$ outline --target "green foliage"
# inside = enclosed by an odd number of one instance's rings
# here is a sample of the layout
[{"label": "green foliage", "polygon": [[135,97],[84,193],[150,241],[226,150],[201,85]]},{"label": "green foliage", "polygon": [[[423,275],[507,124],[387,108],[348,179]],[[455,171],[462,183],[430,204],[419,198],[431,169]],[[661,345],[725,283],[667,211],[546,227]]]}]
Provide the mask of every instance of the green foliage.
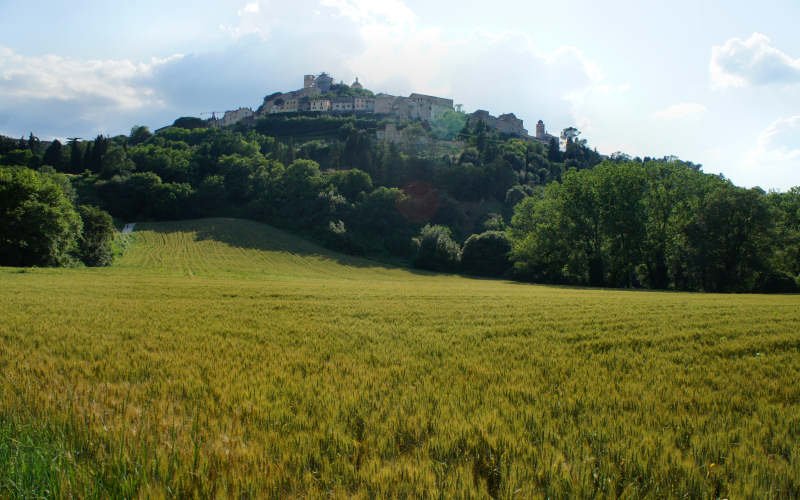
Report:
[{"label": "green foliage", "polygon": [[531,195],[531,190],[525,186],[519,185],[515,185],[509,189],[506,193],[505,198],[505,202],[506,206],[513,209],[517,204],[526,198]]},{"label": "green foliage", "polygon": [[111,213],[126,220],[134,221],[144,219],[172,219],[193,214],[190,203],[193,193],[191,185],[184,183],[165,183],[155,174],[151,172],[144,172],[134,174],[124,178],[118,177],[99,184],[98,193],[105,206],[109,208]]},{"label": "green foliage", "polygon": [[358,200],[360,196],[373,190],[373,185],[372,180],[367,173],[357,169],[339,171],[331,173],[327,176],[330,182],[336,187],[337,191],[343,195],[348,199],[354,201]]},{"label": "green foliage", "polygon": [[28,149],[14,149],[0,156],[0,165],[15,166],[31,167],[35,155]]},{"label": "green foliage", "polygon": [[439,139],[451,140],[456,138],[462,130],[467,122],[467,115],[463,113],[459,113],[452,110],[447,110],[433,121],[432,126],[432,131]]},{"label": "green foliage", "polygon": [[779,272],[795,277],[800,279],[800,185],[782,193],[772,192],[767,195],[767,199],[770,205],[776,226],[775,237],[776,241],[774,254],[772,258],[772,266]]},{"label": "green foliage", "polygon": [[110,179],[116,176],[128,176],[134,172],[136,168],[135,164],[128,156],[126,152],[123,148],[114,146],[108,152],[103,155],[100,161],[99,171],[101,179]]},{"label": "green foliage", "polygon": [[153,136],[148,127],[138,125],[131,128],[130,135],[128,139],[128,143],[132,145],[140,144],[145,142]]},{"label": "green foliage", "polygon": [[374,93],[368,89],[353,87],[346,84],[332,84],[328,92],[314,97],[317,98],[324,98],[347,97],[374,97]]},{"label": "green foliage", "polygon": [[512,266],[508,256],[511,249],[510,240],[504,232],[496,231],[487,231],[480,234],[473,234],[465,241],[461,257],[461,265],[464,272],[475,275],[486,276],[501,276]]},{"label": "green foliage", "polygon": [[414,265],[419,268],[436,271],[452,272],[458,269],[461,256],[461,250],[458,244],[453,240],[451,231],[448,227],[428,224],[423,227],[416,239],[417,243],[416,254],[414,258]]},{"label": "green foliage", "polygon": [[337,136],[343,127],[350,125],[357,129],[368,129],[375,130],[378,121],[377,117],[366,117],[360,118],[313,114],[306,116],[298,114],[278,114],[266,116],[257,120],[254,128],[258,133],[269,136],[282,138],[289,137],[311,139]]},{"label": "green foliage", "polygon": [[53,167],[57,171],[63,171],[65,167],[63,148],[61,143],[56,139],[47,148],[44,154],[42,163]]},{"label": "green foliage", "polygon": [[617,163],[607,162],[591,170],[569,171],[561,183],[548,186],[542,199],[526,199],[517,206],[512,224],[513,254],[519,272],[530,279],[626,287],[644,285],[652,287],[720,291],[744,291],[757,289],[756,283],[762,273],[770,273],[769,258],[773,251],[772,222],[765,194],[761,191],[738,188],[726,181],[684,166],[659,163]]},{"label": "green foliage", "polygon": [[79,138],[70,138],[68,143],[69,149],[69,162],[68,173],[78,174],[84,170],[83,157],[86,145],[80,142]]},{"label": "green foliage", "polygon": [[112,217],[106,212],[97,207],[82,205],[78,207],[83,226],[79,245],[80,259],[86,265],[92,267],[109,266],[113,262],[112,244],[114,236],[114,226]]},{"label": "green foliage", "polygon": [[208,127],[208,122],[200,118],[194,117],[180,117],[174,121],[172,127],[189,130],[204,129]]},{"label": "green foliage", "polygon": [[189,148],[181,149],[175,147],[174,143],[167,146],[162,146],[151,143],[127,148],[127,158],[134,162],[134,166],[126,165],[128,172],[136,171],[143,172],[152,172],[156,174],[165,182],[191,182],[194,178],[195,173],[193,170],[192,153]]},{"label": "green foliage", "polygon": [[409,223],[402,209],[408,201],[408,197],[402,190],[395,188],[388,188],[381,186],[366,195],[362,201],[355,207],[354,212],[349,221],[349,226],[357,232],[365,248],[374,252],[379,253],[386,251],[399,256],[409,256],[411,240],[415,226]]},{"label": "green foliage", "polygon": [[69,264],[73,261],[78,245],[78,238],[81,232],[81,220],[69,199],[57,184],[47,176],[23,167],[0,168],[0,264],[8,266],[56,266]]}]

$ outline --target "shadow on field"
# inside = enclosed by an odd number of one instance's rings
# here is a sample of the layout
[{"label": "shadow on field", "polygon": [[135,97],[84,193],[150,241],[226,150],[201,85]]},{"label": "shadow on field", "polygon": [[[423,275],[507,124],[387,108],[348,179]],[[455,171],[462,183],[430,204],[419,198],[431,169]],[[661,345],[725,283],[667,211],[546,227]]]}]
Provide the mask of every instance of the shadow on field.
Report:
[{"label": "shadow on field", "polygon": [[215,241],[237,248],[270,252],[284,252],[303,257],[313,257],[327,259],[343,266],[388,270],[399,269],[418,275],[433,276],[437,273],[377,261],[364,257],[351,256],[327,249],[313,242],[266,224],[245,219],[227,218],[209,218],[203,219],[163,222],[151,222],[137,224],[136,231],[150,231],[162,234],[181,233],[195,233],[195,241]]}]

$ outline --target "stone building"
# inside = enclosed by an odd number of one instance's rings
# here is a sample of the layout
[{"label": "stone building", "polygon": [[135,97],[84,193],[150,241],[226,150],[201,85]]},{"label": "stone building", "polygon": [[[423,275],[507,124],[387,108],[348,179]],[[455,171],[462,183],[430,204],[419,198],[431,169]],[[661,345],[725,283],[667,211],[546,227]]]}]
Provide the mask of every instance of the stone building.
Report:
[{"label": "stone building", "polygon": [[453,100],[444,98],[415,93],[412,93],[408,99],[417,107],[414,111],[415,117],[424,121],[433,121],[437,119],[448,110],[453,110]]},{"label": "stone building", "polygon": [[392,112],[393,104],[398,97],[387,94],[382,93],[375,96],[374,107],[374,112],[380,114],[389,114]]},{"label": "stone building", "polygon": [[252,109],[243,107],[236,110],[226,111],[222,118],[211,118],[212,126],[219,127],[223,127],[235,124],[244,119],[252,117],[254,113]]},{"label": "stone building", "polygon": [[323,93],[329,92],[331,86],[333,82],[333,78],[327,74],[327,73],[323,72],[315,78],[314,85],[317,88]]},{"label": "stone building", "polygon": [[338,112],[345,112],[354,110],[354,97],[335,97],[331,99],[331,111]]},{"label": "stone building", "polygon": [[370,112],[374,112],[375,104],[375,99],[367,97],[355,97],[354,102],[354,111]]},{"label": "stone building", "polygon": [[528,132],[523,125],[523,121],[519,119],[512,113],[503,114],[498,117],[493,117],[487,110],[478,110],[470,115],[469,121],[471,125],[478,121],[483,121],[489,129],[496,130],[501,133],[523,137],[528,137]]},{"label": "stone building", "polygon": [[289,97],[288,95],[284,95],[279,97],[274,100],[270,110],[269,111],[270,114],[280,113],[297,112],[299,109],[299,99],[295,97]]},{"label": "stone building", "polygon": [[320,112],[325,112],[331,110],[331,103],[330,99],[324,98],[318,99],[312,99],[309,101],[310,107],[309,111]]},{"label": "stone building", "polygon": [[[400,120],[418,120],[428,122],[436,120],[449,110],[454,110],[453,100],[424,94],[413,93],[408,97],[403,97],[381,94],[371,97],[363,95],[352,97],[336,97],[318,98],[319,95],[329,92],[334,79],[324,72],[317,75],[304,75],[303,88],[287,93],[277,93],[267,96],[255,115],[260,116],[268,114],[310,111],[315,112],[348,112],[371,113],[390,115]],[[350,88],[356,89],[364,89],[357,77]]]}]

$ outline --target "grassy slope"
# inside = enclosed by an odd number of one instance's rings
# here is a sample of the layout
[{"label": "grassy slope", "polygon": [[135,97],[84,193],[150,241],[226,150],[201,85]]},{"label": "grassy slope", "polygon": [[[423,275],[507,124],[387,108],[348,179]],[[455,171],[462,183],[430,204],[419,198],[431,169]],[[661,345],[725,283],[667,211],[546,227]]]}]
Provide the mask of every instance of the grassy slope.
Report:
[{"label": "grassy slope", "polygon": [[559,288],[411,272],[332,253],[259,223],[223,219],[138,225],[128,252],[112,269],[0,269],[0,497],[27,494],[144,496],[179,495],[299,495],[560,497],[565,496],[798,496],[800,482],[800,297],[668,293]]}]

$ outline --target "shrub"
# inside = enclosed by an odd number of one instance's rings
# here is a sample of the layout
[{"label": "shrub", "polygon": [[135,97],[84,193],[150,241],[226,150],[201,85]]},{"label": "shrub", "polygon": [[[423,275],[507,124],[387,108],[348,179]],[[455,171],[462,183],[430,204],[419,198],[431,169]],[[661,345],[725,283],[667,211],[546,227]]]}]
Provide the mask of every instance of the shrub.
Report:
[{"label": "shrub", "polygon": [[756,284],[756,291],[764,293],[791,293],[800,291],[800,289],[795,279],[790,275],[785,273],[773,271],[760,274]]},{"label": "shrub", "polygon": [[452,238],[451,231],[447,226],[433,225],[428,224],[422,228],[417,239],[417,251],[414,260],[414,265],[419,268],[437,271],[453,272],[458,268],[461,252],[458,244]]},{"label": "shrub", "polygon": [[110,265],[113,259],[112,246],[114,231],[113,220],[108,213],[94,206],[80,205],[78,210],[83,222],[83,229],[79,245],[80,257],[84,264],[91,267],[97,267]]},{"label": "shrub", "polygon": [[461,259],[462,268],[466,273],[484,276],[501,276],[510,268],[511,264],[508,255],[511,249],[511,244],[505,233],[498,231],[488,231],[481,234],[473,234],[465,242]]}]

